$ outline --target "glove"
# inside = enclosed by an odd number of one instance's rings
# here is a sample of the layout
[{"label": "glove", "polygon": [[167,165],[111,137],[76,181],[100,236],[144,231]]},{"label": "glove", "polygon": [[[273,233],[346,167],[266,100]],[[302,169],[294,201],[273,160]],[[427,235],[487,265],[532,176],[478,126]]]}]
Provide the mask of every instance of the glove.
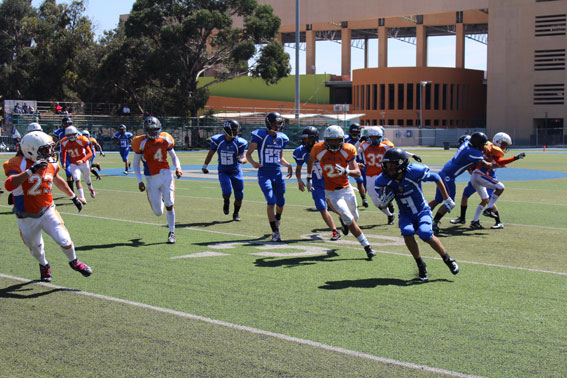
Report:
[{"label": "glove", "polygon": [[79,212],[81,212],[83,205],[81,201],[79,200],[77,196],[75,196],[71,199],[74,205],[75,205]]},{"label": "glove", "polygon": [[339,175],[348,175],[350,171],[348,168],[349,167],[342,167],[341,165],[337,164],[336,163],[335,168]]},{"label": "glove", "polygon": [[454,201],[450,198],[446,198],[448,199],[444,200],[444,204],[447,210],[447,212],[450,212],[456,206]]},{"label": "glove", "polygon": [[514,160],[517,160],[525,158],[526,154],[523,152],[519,154],[514,157]]},{"label": "glove", "polygon": [[307,186],[306,184],[307,190],[308,192],[312,192],[313,190],[312,183],[312,179],[311,177],[307,177]]},{"label": "glove", "polygon": [[102,157],[105,157],[105,153],[103,152],[100,153]]},{"label": "glove", "polygon": [[386,193],[386,188],[382,188],[378,197],[378,206],[381,210],[382,209],[386,208],[391,202],[394,199],[395,195],[394,191],[389,191],[391,192]]},{"label": "glove", "polygon": [[413,154],[415,155],[412,156],[415,161],[416,159],[416,161],[421,163],[422,161],[421,157],[417,155]]},{"label": "glove", "polygon": [[203,164],[202,168],[202,172],[205,174],[208,174],[209,172],[208,168],[207,170],[208,165],[207,164]]},{"label": "glove", "polygon": [[32,174],[36,173],[37,171],[42,169],[46,167],[48,163],[46,162],[48,161],[41,160],[43,161],[38,161],[33,164],[29,169],[30,170]]}]

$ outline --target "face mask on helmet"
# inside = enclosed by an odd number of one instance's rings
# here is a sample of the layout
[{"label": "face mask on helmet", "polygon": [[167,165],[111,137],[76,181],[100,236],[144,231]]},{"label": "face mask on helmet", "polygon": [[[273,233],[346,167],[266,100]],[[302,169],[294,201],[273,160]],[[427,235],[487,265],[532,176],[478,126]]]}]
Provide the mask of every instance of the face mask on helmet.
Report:
[{"label": "face mask on helmet", "polygon": [[65,131],[65,135],[69,141],[74,141],[76,140],[78,135],[78,131],[75,127],[71,126],[68,126]]},{"label": "face mask on helmet", "polygon": [[280,131],[283,129],[284,121],[280,114],[280,113],[275,112],[271,112],[269,113],[268,113],[265,119],[265,124],[268,129],[268,130],[277,131],[275,132]]},{"label": "face mask on helmet", "polygon": [[73,125],[73,123],[72,119],[68,117],[64,117],[61,122],[61,124],[62,128],[66,128]]},{"label": "face mask on helmet", "polygon": [[55,143],[51,143],[40,147],[37,152],[38,160],[44,160],[52,162],[56,162],[56,158],[57,154],[55,152]]},{"label": "face mask on helmet", "polygon": [[395,179],[402,175],[406,172],[409,161],[408,160],[408,154],[404,151],[398,148],[396,148],[387,151],[384,155],[382,162],[383,172],[387,175]]},{"label": "face mask on helmet", "polygon": [[161,124],[159,120],[155,117],[152,116],[145,119],[144,124],[144,129],[146,136],[150,139],[155,139],[160,134],[161,130]]},{"label": "face mask on helmet", "polygon": [[230,138],[236,138],[238,135],[240,128],[240,126],[238,122],[233,120],[228,120],[230,121],[226,121],[223,125],[224,134]]}]

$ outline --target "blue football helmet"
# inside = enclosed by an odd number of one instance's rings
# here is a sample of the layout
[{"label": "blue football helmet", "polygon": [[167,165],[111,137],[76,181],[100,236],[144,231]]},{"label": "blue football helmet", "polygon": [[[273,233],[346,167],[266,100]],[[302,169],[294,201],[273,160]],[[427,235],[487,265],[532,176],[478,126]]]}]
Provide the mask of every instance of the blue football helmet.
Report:
[{"label": "blue football helmet", "polygon": [[150,139],[155,139],[160,133],[162,128],[161,123],[157,118],[153,116],[149,116],[144,119],[144,129],[146,136]]}]

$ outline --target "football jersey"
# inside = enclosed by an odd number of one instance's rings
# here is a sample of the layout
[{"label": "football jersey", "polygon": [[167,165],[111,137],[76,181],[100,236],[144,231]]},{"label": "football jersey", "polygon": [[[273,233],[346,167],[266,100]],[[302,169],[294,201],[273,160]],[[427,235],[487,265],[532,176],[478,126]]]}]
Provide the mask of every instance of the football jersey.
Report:
[{"label": "football jersey", "polygon": [[149,176],[159,174],[160,170],[170,168],[167,159],[167,153],[174,148],[174,140],[172,136],[166,132],[162,132],[154,139],[149,139],[144,135],[136,136],[132,141],[132,149],[134,152],[142,155],[142,160],[144,167],[144,175]]},{"label": "football jersey", "polygon": [[133,137],[133,134],[129,132],[125,132],[124,134],[118,132],[114,134],[113,139],[118,142],[120,148],[128,148]]},{"label": "football jersey", "polygon": [[483,160],[483,152],[475,148],[469,143],[463,143],[459,148],[455,155],[445,164],[440,173],[444,173],[445,177],[455,178],[461,174],[465,171],[479,163]]},{"label": "football jersey", "polygon": [[380,174],[376,179],[375,184],[376,193],[380,193],[381,189],[385,187],[389,187],[395,192],[395,199],[400,213],[411,214],[417,214],[424,210],[430,209],[429,205],[424,196],[421,185],[421,181],[431,181],[436,182],[442,179],[437,173],[432,173],[428,167],[420,163],[412,163],[408,165],[406,173],[400,182],[396,181],[384,174]]},{"label": "football jersey", "polygon": [[281,164],[280,162],[283,151],[290,139],[283,133],[278,131],[275,137],[272,137],[269,133],[267,129],[257,129],[252,132],[251,139],[251,143],[256,143],[259,158],[258,163],[263,166],[258,169],[261,171],[279,171]]},{"label": "football jersey", "polygon": [[[313,166],[312,173],[312,186],[318,188],[324,189],[325,185],[322,170],[319,161],[315,161]],[[307,163],[308,159],[309,161],[310,154],[304,145],[301,145],[295,149],[293,153],[293,157],[299,167]]]},{"label": "football jersey", "polygon": [[92,156],[92,151],[91,147],[90,142],[86,137],[81,135],[82,136],[77,136],[75,140],[71,142],[66,136],[61,142],[61,147],[62,159],[66,162],[70,161],[71,164],[75,164],[79,160],[83,160],[83,162],[91,158]]},{"label": "football jersey", "polygon": [[[19,217],[36,217],[40,215],[53,205],[53,200],[51,190],[54,176],[58,173],[59,168],[55,162],[49,162],[46,167],[29,176],[20,186],[13,190],[14,202],[14,213]],[[6,176],[10,176],[15,174],[19,174],[25,171],[33,165],[33,161],[29,160],[22,156],[16,156],[5,162],[3,166]]]},{"label": "football jersey", "polygon": [[377,146],[371,144],[368,140],[361,143],[358,152],[362,158],[362,162],[366,165],[366,176],[375,176],[379,175],[382,171],[382,160],[385,152],[391,148],[387,143],[381,143]]},{"label": "football jersey", "polygon": [[93,137],[87,137],[87,138],[89,141],[93,157],[97,156],[96,155],[96,150],[95,145],[99,144],[98,143],[97,140]]},{"label": "football jersey", "polygon": [[314,145],[311,151],[311,154],[315,160],[320,162],[325,184],[325,190],[334,190],[347,187],[349,186],[348,175],[339,174],[336,170],[335,165],[338,164],[343,167],[347,167],[349,162],[353,160],[357,155],[356,149],[352,144],[344,143],[341,149],[336,152],[331,152],[326,149],[324,142],[319,142]]},{"label": "football jersey", "polygon": [[238,161],[238,157],[245,153],[248,143],[246,140],[240,137],[236,137],[231,142],[227,141],[224,134],[216,134],[211,139],[211,145],[210,149],[218,153],[218,172],[233,172],[239,169],[240,164]]},{"label": "football jersey", "polygon": [[[349,135],[345,138],[344,143],[348,143],[356,147],[357,149],[361,142],[359,137],[356,141]],[[362,157],[359,155],[357,155],[356,160],[358,162],[362,162]]]}]

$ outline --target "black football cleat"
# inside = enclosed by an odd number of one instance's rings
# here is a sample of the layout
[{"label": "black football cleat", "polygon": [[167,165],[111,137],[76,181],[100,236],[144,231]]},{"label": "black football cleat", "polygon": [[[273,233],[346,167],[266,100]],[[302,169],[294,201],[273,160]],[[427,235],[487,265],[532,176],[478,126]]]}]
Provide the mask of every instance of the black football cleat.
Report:
[{"label": "black football cleat", "polygon": [[347,225],[343,222],[342,218],[339,217],[340,223],[341,223],[341,227],[343,232],[343,235],[348,235],[349,231],[349,229]]},{"label": "black football cleat", "polygon": [[367,255],[368,260],[371,261],[374,256],[376,256],[376,253],[370,245],[368,245],[364,247],[365,251]]},{"label": "black football cleat", "polygon": [[46,282],[51,282],[52,280],[52,278],[50,270],[50,266],[49,264],[43,265],[39,264],[41,277],[41,281]]},{"label": "black football cleat", "polygon": [[73,270],[80,272],[84,277],[89,277],[92,273],[92,269],[87,265],[83,263],[77,259],[76,259],[68,263]]}]

